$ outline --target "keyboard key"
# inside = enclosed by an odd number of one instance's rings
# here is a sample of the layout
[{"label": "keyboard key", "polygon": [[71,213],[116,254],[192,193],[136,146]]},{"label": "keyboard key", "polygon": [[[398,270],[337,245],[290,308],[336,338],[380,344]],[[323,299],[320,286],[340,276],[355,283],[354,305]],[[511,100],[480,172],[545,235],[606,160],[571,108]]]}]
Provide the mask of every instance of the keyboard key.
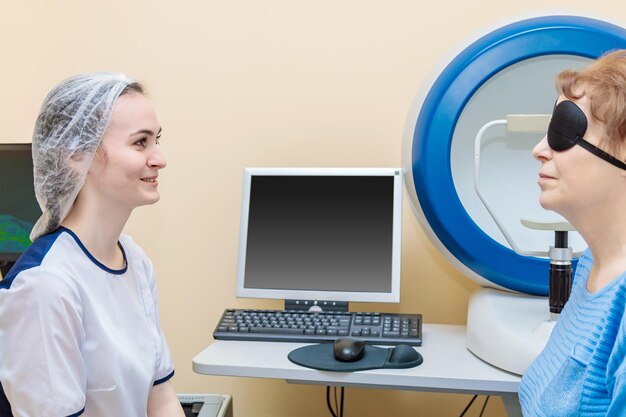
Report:
[{"label": "keyboard key", "polygon": [[250,333],[256,333],[279,334],[304,334],[304,329],[280,328],[257,327],[256,327],[250,327]]}]

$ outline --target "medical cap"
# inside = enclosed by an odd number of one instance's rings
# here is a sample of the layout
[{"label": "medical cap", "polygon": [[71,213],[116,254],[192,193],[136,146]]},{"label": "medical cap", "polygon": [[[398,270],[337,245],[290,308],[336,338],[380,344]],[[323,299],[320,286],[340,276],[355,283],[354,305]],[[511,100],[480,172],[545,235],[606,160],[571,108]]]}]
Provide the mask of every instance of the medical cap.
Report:
[{"label": "medical cap", "polygon": [[126,87],[135,81],[125,75],[117,73],[93,73],[71,77],[58,84],[45,98],[36,121],[32,141],[35,195],[42,211],[42,215],[33,228],[30,235],[31,241],[57,229],[68,214],[79,192],[83,186],[96,151],[109,124],[114,103]]}]

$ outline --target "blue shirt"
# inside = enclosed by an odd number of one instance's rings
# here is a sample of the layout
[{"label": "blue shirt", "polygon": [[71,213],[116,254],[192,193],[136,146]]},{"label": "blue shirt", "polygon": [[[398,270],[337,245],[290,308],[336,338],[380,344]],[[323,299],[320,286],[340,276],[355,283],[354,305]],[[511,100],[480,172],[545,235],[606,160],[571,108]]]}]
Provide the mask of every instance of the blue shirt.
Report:
[{"label": "blue shirt", "polygon": [[626,352],[626,326],[624,319],[626,300],[626,272],[596,293],[590,293],[587,289],[587,281],[594,261],[588,249],[581,256],[573,280],[571,296],[563,311],[545,348],[524,374],[520,385],[519,396],[524,417],[609,416],[626,416],[625,356]]}]

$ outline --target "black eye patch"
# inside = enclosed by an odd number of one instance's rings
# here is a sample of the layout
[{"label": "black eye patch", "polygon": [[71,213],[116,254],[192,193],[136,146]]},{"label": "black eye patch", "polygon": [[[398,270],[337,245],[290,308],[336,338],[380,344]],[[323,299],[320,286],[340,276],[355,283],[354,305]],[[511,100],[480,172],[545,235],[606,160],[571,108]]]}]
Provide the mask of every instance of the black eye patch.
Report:
[{"label": "black eye patch", "polygon": [[547,136],[548,143],[551,148],[556,151],[561,151],[566,150],[574,146],[579,140],[583,139],[585,133],[588,125],[587,119],[584,113],[576,104],[571,101],[566,100],[559,103],[555,106],[551,120],[549,124]]},{"label": "black eye patch", "polygon": [[557,152],[569,149],[576,145],[580,146],[591,153],[607,162],[623,170],[626,170],[626,164],[608,153],[587,141],[583,138],[587,130],[588,124],[587,118],[582,110],[573,101],[565,100],[555,105],[551,120],[549,124],[547,135],[547,141],[550,148]]}]

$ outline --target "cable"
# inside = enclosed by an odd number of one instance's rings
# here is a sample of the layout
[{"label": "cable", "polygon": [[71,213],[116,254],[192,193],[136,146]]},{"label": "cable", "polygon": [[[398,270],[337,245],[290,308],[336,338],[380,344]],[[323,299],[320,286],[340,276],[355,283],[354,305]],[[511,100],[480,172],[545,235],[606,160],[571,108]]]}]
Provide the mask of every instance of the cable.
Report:
[{"label": "cable", "polygon": [[[333,409],[330,399],[330,386],[326,386],[326,396],[327,406],[332,416],[333,417],[343,417],[344,404],[345,392],[345,387],[341,387],[341,391],[340,395],[339,404],[337,404],[337,386],[334,386],[333,394],[335,405],[335,409]],[[477,399],[478,395],[474,395],[460,415],[459,417],[463,417],[470,408],[476,399]],[[490,397],[491,396],[487,395],[484,402],[480,412],[479,417],[482,417]]]},{"label": "cable", "polygon": [[480,413],[479,417],[482,417],[488,401],[490,397],[491,396],[487,395],[484,402],[483,406]]},{"label": "cable", "polygon": [[341,395],[340,406],[340,410],[339,417],[343,417],[344,403],[344,388],[342,385],[341,390]]},{"label": "cable", "polygon": [[333,409],[331,405],[330,398],[330,386],[327,386],[326,393],[326,395],[327,405],[330,412],[333,417],[337,417],[337,415]]},{"label": "cable", "polygon": [[326,398],[327,406],[332,416],[333,417],[343,417],[343,416],[345,389],[344,387],[341,387],[341,392],[339,401],[339,405],[338,403],[337,386],[335,386],[333,391],[334,395],[335,409],[332,408],[330,397],[330,386],[326,386]]},{"label": "cable", "polygon": [[470,401],[466,407],[460,415],[459,417],[463,417],[471,406],[478,396],[479,395],[474,395],[472,399]]}]

